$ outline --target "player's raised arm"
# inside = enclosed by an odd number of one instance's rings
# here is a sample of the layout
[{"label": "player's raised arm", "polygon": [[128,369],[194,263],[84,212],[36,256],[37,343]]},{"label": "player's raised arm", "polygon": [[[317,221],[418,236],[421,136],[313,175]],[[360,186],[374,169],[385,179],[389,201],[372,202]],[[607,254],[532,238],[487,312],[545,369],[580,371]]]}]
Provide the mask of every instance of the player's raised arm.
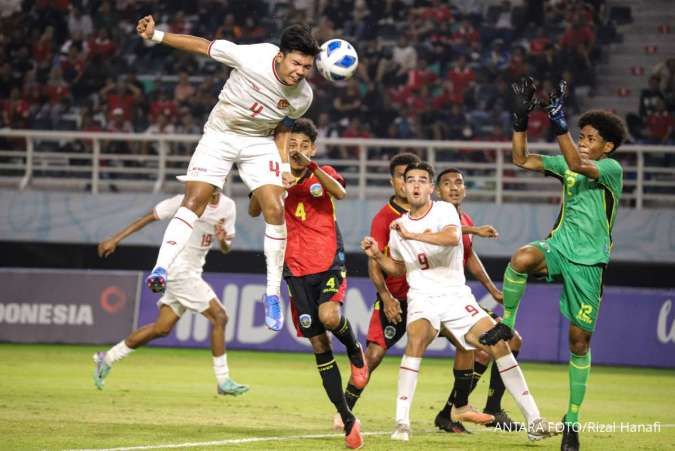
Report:
[{"label": "player's raised arm", "polygon": [[527,131],[529,114],[538,102],[535,96],[536,87],[534,81],[531,77],[524,77],[517,82],[512,84],[512,90],[514,94],[514,102],[512,114],[513,124],[512,147],[512,160],[514,164],[524,169],[539,171],[543,171],[543,163],[540,155],[532,154],[528,154],[527,149]]},{"label": "player's raised arm", "polygon": [[371,237],[367,236],[361,242],[361,248],[368,257],[373,260],[388,274],[394,276],[400,276],[406,274],[405,264],[402,262],[396,261],[381,252],[378,245],[377,241]]},{"label": "player's raised arm", "polygon": [[[579,151],[569,132],[564,109],[564,103],[567,93],[567,85],[565,81],[561,81],[558,86],[549,96],[549,103],[545,106],[546,110],[556,133],[559,146],[569,169],[575,173],[582,174],[593,179],[599,179],[600,173],[595,162]],[[613,143],[607,143],[610,147],[608,151],[613,149]],[[581,131],[580,141],[584,140],[583,131]]]},{"label": "player's raised arm", "polygon": [[97,249],[99,257],[105,258],[115,252],[117,246],[122,240],[145,227],[148,224],[158,220],[154,210],[149,213],[137,219],[111,237],[106,239],[99,243]]},{"label": "player's raised arm", "polygon": [[208,52],[211,41],[200,37],[189,35],[178,34],[156,30],[153,16],[149,15],[142,18],[138,21],[136,29],[138,34],[143,38],[179,49],[208,56]]},{"label": "player's raised arm", "polygon": [[322,168],[315,162],[311,160],[308,156],[301,152],[296,150],[291,150],[289,153],[290,158],[298,164],[308,168],[317,178],[321,184],[331,196],[339,200],[343,199],[346,195],[346,190],[342,183]]}]

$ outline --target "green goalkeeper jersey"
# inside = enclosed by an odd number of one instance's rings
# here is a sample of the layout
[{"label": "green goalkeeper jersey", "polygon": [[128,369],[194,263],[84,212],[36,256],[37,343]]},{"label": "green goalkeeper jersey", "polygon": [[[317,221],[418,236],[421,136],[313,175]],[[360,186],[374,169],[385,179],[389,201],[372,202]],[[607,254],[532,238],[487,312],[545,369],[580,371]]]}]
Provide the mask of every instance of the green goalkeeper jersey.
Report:
[{"label": "green goalkeeper jersey", "polygon": [[595,162],[600,174],[598,180],[570,171],[563,156],[542,156],[543,166],[546,174],[557,178],[563,183],[562,205],[556,224],[550,234],[548,241],[570,261],[585,265],[606,264],[609,260],[612,243],[612,233],[623,185],[623,169],[617,161],[611,158],[605,158]]}]

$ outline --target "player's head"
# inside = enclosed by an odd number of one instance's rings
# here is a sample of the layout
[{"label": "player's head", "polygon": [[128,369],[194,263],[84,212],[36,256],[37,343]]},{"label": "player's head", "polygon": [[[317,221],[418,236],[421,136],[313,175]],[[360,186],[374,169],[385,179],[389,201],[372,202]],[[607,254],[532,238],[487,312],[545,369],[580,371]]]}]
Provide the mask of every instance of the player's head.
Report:
[{"label": "player's head", "polygon": [[578,145],[581,154],[591,160],[598,160],[614,152],[625,140],[627,136],[626,128],[620,118],[614,114],[607,111],[597,110],[592,110],[583,114],[579,119],[578,123],[580,130]]},{"label": "player's head", "polygon": [[[316,147],[315,143],[318,133],[317,129],[312,120],[305,118],[301,118],[296,120],[291,129],[288,138],[287,145],[287,149],[289,153],[297,151],[302,153],[311,159],[316,153]],[[292,158],[290,158],[290,162],[292,169],[300,170],[304,167],[300,165]]]},{"label": "player's head", "polygon": [[390,177],[391,175],[390,182],[394,190],[395,194],[399,199],[404,200],[406,199],[404,177],[404,172],[408,165],[420,162],[419,156],[411,153],[399,153],[392,158],[389,165]]},{"label": "player's head", "polygon": [[444,170],[437,176],[436,183],[437,192],[441,200],[452,203],[456,207],[460,206],[466,195],[463,173],[458,168],[449,168]]},{"label": "player's head", "polygon": [[408,165],[404,172],[406,198],[412,208],[421,207],[430,202],[434,184],[434,172],[432,167],[426,162],[416,162]]},{"label": "player's head", "polygon": [[312,36],[310,27],[304,25],[296,24],[285,28],[282,32],[280,43],[279,52],[275,58],[275,64],[274,68],[277,76],[283,83],[290,85],[295,85],[301,82],[309,73],[313,66],[315,56],[319,53],[320,49],[316,41]]}]

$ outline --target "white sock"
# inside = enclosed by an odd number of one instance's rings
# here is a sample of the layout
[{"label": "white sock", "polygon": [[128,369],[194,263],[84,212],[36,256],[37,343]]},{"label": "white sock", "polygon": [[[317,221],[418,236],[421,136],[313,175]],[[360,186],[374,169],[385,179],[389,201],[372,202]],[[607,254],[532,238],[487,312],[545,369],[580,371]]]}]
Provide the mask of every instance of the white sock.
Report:
[{"label": "white sock", "polygon": [[227,361],[227,355],[226,353],[221,356],[213,357],[213,366],[218,385],[223,384],[229,376],[229,369]]},{"label": "white sock", "polygon": [[167,270],[176,257],[186,245],[193,230],[194,224],[198,217],[194,212],[185,207],[180,207],[166,228],[158,255],[155,267],[161,267]]},{"label": "white sock", "polygon": [[105,363],[109,366],[118,361],[129,355],[134,349],[130,348],[126,345],[125,340],[123,340],[111,348],[107,351],[104,359]]},{"label": "white sock", "polygon": [[267,274],[267,283],[266,294],[280,296],[280,289],[286,245],[286,239],[287,235],[285,223],[281,225],[274,225],[265,223],[264,252],[266,260]]},{"label": "white sock", "polygon": [[396,423],[402,423],[410,426],[410,411],[416,387],[417,380],[422,358],[403,355],[399,371],[398,388],[396,407]]},{"label": "white sock", "polygon": [[529,424],[534,420],[540,417],[540,413],[535,401],[529,390],[523,374],[513,354],[509,354],[495,360],[505,387],[509,392],[517,404]]}]

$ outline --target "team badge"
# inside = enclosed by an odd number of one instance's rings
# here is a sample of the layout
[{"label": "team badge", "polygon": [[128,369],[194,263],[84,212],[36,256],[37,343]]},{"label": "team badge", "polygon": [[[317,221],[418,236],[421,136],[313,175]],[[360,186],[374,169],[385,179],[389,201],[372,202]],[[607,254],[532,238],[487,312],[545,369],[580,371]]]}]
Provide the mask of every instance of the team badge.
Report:
[{"label": "team badge", "polygon": [[280,109],[287,109],[289,106],[289,102],[285,99],[280,99],[277,104],[277,108]]},{"label": "team badge", "polygon": [[390,340],[395,336],[396,332],[395,326],[387,325],[384,330],[384,337]]},{"label": "team badge", "polygon": [[321,184],[319,183],[315,183],[311,185],[309,189],[310,193],[313,197],[321,197],[323,194],[323,188]]},{"label": "team badge", "polygon": [[304,314],[299,316],[299,322],[301,326],[301,327],[306,329],[310,327],[312,323],[312,319],[310,314]]}]

